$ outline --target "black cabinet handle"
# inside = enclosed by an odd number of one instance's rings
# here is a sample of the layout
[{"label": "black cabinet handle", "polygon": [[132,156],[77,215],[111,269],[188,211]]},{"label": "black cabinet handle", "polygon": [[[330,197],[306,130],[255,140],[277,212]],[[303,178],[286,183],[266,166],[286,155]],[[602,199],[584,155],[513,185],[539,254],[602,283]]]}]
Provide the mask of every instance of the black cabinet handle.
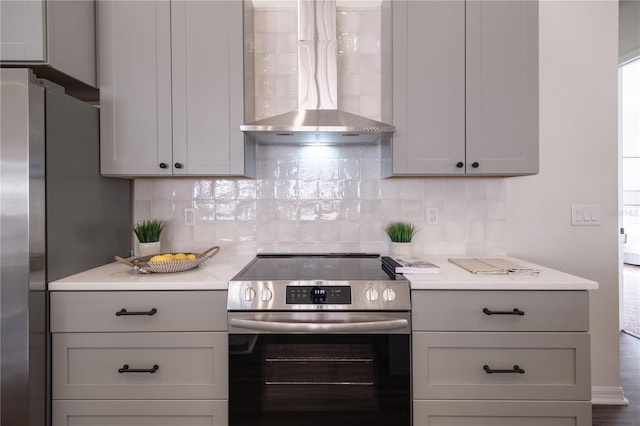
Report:
[{"label": "black cabinet handle", "polygon": [[152,374],[159,370],[159,366],[155,363],[152,368],[148,369],[133,369],[128,366],[130,365],[125,364],[120,368],[118,369],[118,373],[148,373]]},{"label": "black cabinet handle", "polygon": [[513,311],[491,311],[491,310],[487,308],[483,308],[483,313],[487,315],[510,315],[523,316],[525,315],[524,311],[519,310],[518,308],[514,308]]},{"label": "black cabinet handle", "polygon": [[183,164],[181,163],[177,163],[177,161],[174,165],[175,168],[179,169],[183,168]]},{"label": "black cabinet handle", "polygon": [[462,168],[464,165],[464,163],[462,162],[458,162],[456,165],[457,168]]},{"label": "black cabinet handle", "polygon": [[166,163],[162,162],[159,165],[159,166],[161,169],[165,169],[169,166]]},{"label": "black cabinet handle", "polygon": [[114,314],[117,316],[140,316],[144,315],[151,316],[156,314],[158,309],[154,308],[150,309],[152,310],[147,311],[135,312],[137,311],[130,312],[123,308],[119,311]]},{"label": "black cabinet handle", "polygon": [[483,366],[484,371],[488,374],[510,374],[508,373],[524,374],[525,370],[516,365],[513,366],[513,369],[499,369],[495,370],[490,368],[487,364]]},{"label": "black cabinet handle", "polygon": [[473,168],[477,168],[479,167],[479,163],[477,162],[473,162],[472,165]]}]

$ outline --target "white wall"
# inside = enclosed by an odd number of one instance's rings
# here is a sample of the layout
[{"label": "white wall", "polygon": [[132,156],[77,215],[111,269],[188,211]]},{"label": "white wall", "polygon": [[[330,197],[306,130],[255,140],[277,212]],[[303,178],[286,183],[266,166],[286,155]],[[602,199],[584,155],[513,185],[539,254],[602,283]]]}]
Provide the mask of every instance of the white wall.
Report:
[{"label": "white wall", "polygon": [[[554,1],[541,1],[540,10],[540,174],[536,176],[507,179],[507,247],[510,255],[527,259],[599,282],[600,289],[591,293],[592,368],[595,402],[609,398],[623,402],[619,387],[618,246],[618,172],[617,105],[618,3],[614,0],[582,1]],[[575,204],[599,204],[602,208],[602,225],[597,227],[571,227],[570,222],[571,206]]]}]

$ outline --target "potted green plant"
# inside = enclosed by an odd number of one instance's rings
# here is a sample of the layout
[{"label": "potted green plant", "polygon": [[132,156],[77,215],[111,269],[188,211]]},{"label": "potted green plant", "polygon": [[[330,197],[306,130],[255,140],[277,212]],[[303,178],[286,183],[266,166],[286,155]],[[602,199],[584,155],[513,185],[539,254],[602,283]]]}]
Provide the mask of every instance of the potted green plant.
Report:
[{"label": "potted green plant", "polygon": [[139,242],[139,256],[147,256],[160,253],[161,249],[160,236],[165,226],[164,222],[156,219],[144,220],[137,223],[134,227],[134,232]]},{"label": "potted green plant", "polygon": [[386,225],[385,230],[391,241],[391,254],[396,257],[409,256],[411,255],[411,243],[416,231],[415,227],[412,223],[398,221],[396,222],[392,222]]}]

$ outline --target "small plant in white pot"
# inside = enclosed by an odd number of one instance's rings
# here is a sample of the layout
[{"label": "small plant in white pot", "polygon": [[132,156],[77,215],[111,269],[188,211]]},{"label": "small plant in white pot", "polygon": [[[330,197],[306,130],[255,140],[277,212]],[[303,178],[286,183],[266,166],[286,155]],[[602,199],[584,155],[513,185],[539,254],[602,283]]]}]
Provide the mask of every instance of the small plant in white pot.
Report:
[{"label": "small plant in white pot", "polygon": [[403,257],[411,256],[411,243],[416,231],[415,226],[407,222],[392,222],[385,226],[385,230],[391,241],[391,255],[395,257]]},{"label": "small plant in white pot", "polygon": [[139,242],[139,255],[142,257],[157,254],[161,251],[160,235],[165,226],[164,222],[156,219],[144,220],[138,223],[134,227],[134,232]]}]

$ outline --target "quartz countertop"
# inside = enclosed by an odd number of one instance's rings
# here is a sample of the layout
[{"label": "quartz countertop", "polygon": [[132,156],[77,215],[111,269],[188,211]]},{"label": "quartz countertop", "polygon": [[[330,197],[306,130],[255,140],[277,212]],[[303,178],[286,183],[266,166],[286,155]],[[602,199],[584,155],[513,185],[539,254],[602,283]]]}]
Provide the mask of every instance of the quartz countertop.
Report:
[{"label": "quartz countertop", "polygon": [[221,257],[216,256],[207,261],[202,265],[191,270],[173,273],[156,273],[144,274],[124,264],[116,262],[104,265],[48,283],[50,291],[70,291],[149,290],[227,290],[229,280],[248,264],[254,256],[233,256]]},{"label": "quartz countertop", "polygon": [[[234,256],[220,257],[216,256],[197,268],[177,273],[159,273],[143,274],[126,265],[115,262],[51,282],[48,290],[55,291],[161,290],[226,290],[229,280],[233,277],[252,260],[254,256]],[[473,274],[448,261],[449,257],[459,258],[472,256],[436,256],[426,255],[420,257],[439,266],[441,271],[436,274],[405,274],[413,290],[591,290],[598,289],[599,283],[511,257],[505,258],[525,266],[540,270],[540,274],[511,274],[505,275]]]},{"label": "quartz countertop", "polygon": [[598,288],[598,283],[590,280],[515,258],[501,256],[501,258],[507,259],[526,267],[540,270],[538,274],[518,274],[514,273],[506,274],[474,274],[450,262],[448,258],[470,258],[474,256],[434,256],[426,255],[420,257],[435,264],[440,267],[440,272],[436,274],[405,274],[406,279],[410,280],[412,290],[442,290],[446,289],[457,290],[594,290]]}]

